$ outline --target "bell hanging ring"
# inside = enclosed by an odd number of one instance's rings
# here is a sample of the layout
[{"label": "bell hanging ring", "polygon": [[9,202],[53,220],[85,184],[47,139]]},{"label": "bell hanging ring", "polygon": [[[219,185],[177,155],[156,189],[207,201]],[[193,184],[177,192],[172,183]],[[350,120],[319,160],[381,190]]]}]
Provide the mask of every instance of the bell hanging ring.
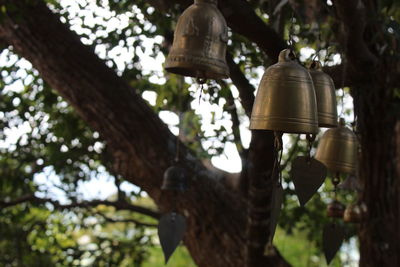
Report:
[{"label": "bell hanging ring", "polygon": [[163,183],[161,189],[164,190],[183,192],[187,189],[187,177],[184,169],[176,165],[170,167],[165,171],[163,179]]},{"label": "bell hanging ring", "polygon": [[338,118],[337,111],[337,105],[336,100],[335,89],[333,81],[330,76],[322,71],[321,65],[319,61],[313,61],[310,66],[309,71],[312,78],[315,90],[317,103],[318,117],[318,121],[319,127],[326,127],[330,128],[333,127],[337,127],[337,122]]},{"label": "bell hanging ring", "polygon": [[279,62],[269,67],[265,72],[260,83],[253,107],[250,124],[250,129],[255,130],[259,129],[264,130],[270,130],[291,133],[317,134],[318,130],[317,107],[315,92],[312,79],[308,71],[297,62],[291,50],[285,49],[279,53]]},{"label": "bell hanging ring", "polygon": [[324,164],[325,164],[329,171],[336,173],[342,173],[355,174],[356,168],[357,153],[358,145],[357,138],[353,131],[345,126],[345,122],[342,117],[339,122],[339,126],[336,128],[332,128],[326,131],[323,136],[322,136],[315,155],[315,158]]},{"label": "bell hanging ring", "polygon": [[327,216],[329,217],[338,218],[342,218],[344,214],[345,210],[345,206],[340,202],[336,200],[333,200],[332,202],[328,204],[327,209]]},{"label": "bell hanging ring", "polygon": [[220,79],[229,77],[229,70],[226,61],[226,48],[228,40],[228,30],[226,22],[223,16],[217,7],[217,0],[195,0],[193,4],[185,10],[178,20],[175,30],[173,44],[165,63],[165,68],[168,72],[191,77],[207,79]]}]

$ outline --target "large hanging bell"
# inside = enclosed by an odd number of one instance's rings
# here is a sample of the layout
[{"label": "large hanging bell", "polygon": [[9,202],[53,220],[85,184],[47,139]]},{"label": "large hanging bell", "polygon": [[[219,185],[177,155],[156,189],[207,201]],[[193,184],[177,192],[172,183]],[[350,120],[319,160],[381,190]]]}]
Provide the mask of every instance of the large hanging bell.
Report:
[{"label": "large hanging bell", "polygon": [[170,167],[165,171],[163,179],[163,183],[161,189],[164,190],[169,190],[173,191],[184,192],[187,188],[187,179],[185,171],[183,168],[176,165]]},{"label": "large hanging bell", "polygon": [[341,118],[338,127],[327,130],[321,138],[320,142],[316,151],[315,158],[324,164],[325,164],[329,171],[336,173],[345,173],[354,174],[356,170],[357,148],[358,145],[357,138],[353,131],[346,127],[344,119]]},{"label": "large hanging bell", "polygon": [[225,57],[228,38],[228,30],[226,22],[223,16],[217,7],[217,0],[195,0],[193,4],[185,10],[178,20],[174,35],[173,44],[165,63],[165,69],[170,72],[186,76],[205,79],[215,79],[228,78],[229,72]]},{"label": "large hanging bell", "polygon": [[321,65],[319,61],[313,61],[310,66],[310,70],[309,71],[312,78],[315,90],[317,102],[318,116],[318,121],[319,127],[326,127],[330,128],[333,127],[337,127],[337,122],[338,118],[337,113],[337,105],[336,100],[335,89],[333,81],[330,76],[322,71]]},{"label": "large hanging bell", "polygon": [[252,112],[250,124],[250,129],[255,130],[255,129],[270,130],[291,133],[317,134],[318,130],[317,109],[316,98],[313,83],[309,72],[297,62],[291,50],[286,49],[280,52],[278,63],[271,66],[265,71],[258,89]]}]

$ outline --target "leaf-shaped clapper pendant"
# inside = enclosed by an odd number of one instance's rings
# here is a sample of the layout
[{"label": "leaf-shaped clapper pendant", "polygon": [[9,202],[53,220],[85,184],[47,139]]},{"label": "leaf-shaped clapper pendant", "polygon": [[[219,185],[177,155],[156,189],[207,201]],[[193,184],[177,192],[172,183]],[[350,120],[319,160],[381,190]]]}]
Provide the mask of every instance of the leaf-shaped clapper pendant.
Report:
[{"label": "leaf-shaped clapper pendant", "polygon": [[276,229],[280,213],[283,200],[283,190],[281,185],[279,183],[273,190],[272,198],[272,202],[271,221],[270,226],[271,238],[270,236],[271,244],[273,239]]},{"label": "leaf-shaped clapper pendant", "polygon": [[164,254],[165,260],[165,264],[167,264],[168,260],[175,250],[183,238],[186,228],[186,218],[183,216],[174,212],[163,215],[161,218],[158,225],[158,234],[161,246]]},{"label": "leaf-shaped clapper pendant", "polygon": [[310,158],[305,156],[300,156],[295,159],[292,164],[291,175],[295,188],[296,195],[297,195],[301,206],[305,205],[317,191],[324,181],[327,175],[327,169],[324,164],[314,158]]},{"label": "leaf-shaped clapper pendant", "polygon": [[340,248],[344,239],[344,235],[345,235],[343,227],[337,224],[333,223],[326,224],[323,230],[323,250],[325,255],[326,261],[328,265],[334,257],[337,252]]}]

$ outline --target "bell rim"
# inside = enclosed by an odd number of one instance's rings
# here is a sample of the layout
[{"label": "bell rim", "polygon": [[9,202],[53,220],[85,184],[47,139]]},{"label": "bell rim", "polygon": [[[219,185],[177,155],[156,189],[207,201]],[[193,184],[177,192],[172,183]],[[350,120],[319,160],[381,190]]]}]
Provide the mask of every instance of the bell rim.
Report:
[{"label": "bell rim", "polygon": [[334,128],[338,127],[338,125],[337,116],[334,116],[329,113],[326,113],[318,112],[318,126],[321,128]]},{"label": "bell rim", "polygon": [[288,118],[280,117],[271,118],[271,117],[267,118],[263,118],[256,115],[252,115],[251,117],[249,129],[252,130],[265,130],[280,131],[285,133],[302,134],[318,134],[318,124],[317,120],[304,119],[304,122],[298,121],[289,121]]},{"label": "bell rim", "polygon": [[[220,64],[215,64],[215,59],[206,58],[198,56],[194,56],[191,61],[187,60],[187,56],[181,55],[168,55],[167,59],[165,62],[165,70],[171,73],[195,78],[218,79],[225,79],[229,78],[229,69],[226,62],[219,61]],[[204,63],[193,62],[201,58]]]},{"label": "bell rim", "polygon": [[194,4],[201,4],[206,3],[213,4],[217,5],[218,4],[218,0],[194,0]]},{"label": "bell rim", "polygon": [[318,157],[318,155],[316,155],[315,158],[316,159],[324,164],[327,168],[329,172],[335,173],[337,172],[351,174],[355,174],[356,172],[356,166],[353,165],[355,164],[351,164],[343,161],[339,161],[335,160],[335,161],[322,158]]}]

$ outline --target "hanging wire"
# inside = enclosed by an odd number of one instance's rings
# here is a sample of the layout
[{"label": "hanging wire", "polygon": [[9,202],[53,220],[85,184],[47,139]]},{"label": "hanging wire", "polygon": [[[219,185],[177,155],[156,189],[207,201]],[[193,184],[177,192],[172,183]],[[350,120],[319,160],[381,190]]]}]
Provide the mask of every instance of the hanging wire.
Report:
[{"label": "hanging wire", "polygon": [[178,92],[178,102],[177,106],[178,118],[178,134],[176,140],[176,149],[175,162],[179,162],[180,144],[181,128],[182,114],[183,116],[182,107],[182,96],[183,82],[184,84],[183,78],[179,80]]},{"label": "hanging wire", "polygon": [[292,53],[295,54],[294,51],[294,41],[293,37],[294,27],[294,10],[292,9],[291,17],[290,22],[288,41],[289,41],[289,47]]},{"label": "hanging wire", "polygon": [[317,40],[318,38],[317,43],[317,48],[315,54],[312,59],[313,62],[317,57],[317,55],[319,59],[319,54],[321,50],[321,45],[322,41],[320,25],[320,20],[318,16],[317,17],[317,31],[318,33]]},{"label": "hanging wire", "polygon": [[341,110],[340,117],[343,117],[344,115],[344,103],[345,89],[344,91],[346,77],[347,71],[347,61],[346,57],[347,51],[348,38],[346,37],[345,37],[344,44],[344,50],[343,50],[341,55],[342,61],[342,66],[341,88],[342,92],[341,99]]},{"label": "hanging wire", "polygon": [[345,58],[345,53],[342,53],[341,58],[342,56],[342,65],[343,65],[342,69],[341,86],[341,96],[340,94],[341,108],[340,117],[343,117],[344,115],[344,103],[345,91],[344,86],[345,88],[345,83],[347,68],[347,61]]}]

